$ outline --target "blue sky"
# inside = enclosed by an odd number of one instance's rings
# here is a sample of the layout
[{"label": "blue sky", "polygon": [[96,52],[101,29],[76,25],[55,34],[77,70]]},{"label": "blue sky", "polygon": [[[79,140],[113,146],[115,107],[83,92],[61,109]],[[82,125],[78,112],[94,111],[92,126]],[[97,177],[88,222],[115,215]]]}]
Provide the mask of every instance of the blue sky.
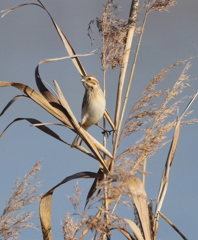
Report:
[{"label": "blue sky", "polygon": [[[55,185],[67,176],[80,171],[98,171],[97,161],[93,161],[76,150],[72,149],[41,132],[34,127],[30,127],[28,122],[22,121],[11,126],[0,141],[0,208],[1,212],[10,195],[12,186],[17,177],[23,177],[38,160],[42,159],[41,179],[43,182],[39,192],[45,192]],[[161,70],[178,61],[198,55],[198,1],[194,0],[188,1],[180,0],[175,7],[170,8],[169,12],[154,12],[149,15],[138,60],[129,101],[128,112],[152,78],[158,74]],[[35,88],[34,71],[37,64],[43,59],[67,56],[67,54],[49,18],[45,12],[37,7],[28,6],[16,10],[0,19],[0,61],[1,81],[10,81],[21,82]],[[197,235],[196,227],[198,210],[197,206],[198,196],[197,171],[198,167],[197,156],[197,140],[198,128],[196,124],[182,128],[179,143],[174,162],[172,167],[168,192],[166,196],[162,211],[184,234],[189,239],[196,239]],[[91,20],[101,16],[105,1],[89,0],[61,1],[43,0],[44,4],[68,38],[77,53],[88,53],[100,46],[100,39],[95,27],[93,34],[98,40],[92,47],[87,32],[88,24]],[[52,86],[52,80],[57,80],[63,91],[76,116],[80,120],[81,103],[84,91],[80,81],[80,76],[70,60],[55,62],[42,65],[40,69],[41,77]],[[0,132],[14,119],[18,117],[32,117],[44,122],[58,122],[54,118],[29,99],[21,99],[12,105],[0,120]],[[55,191],[53,202],[53,221],[54,239],[61,239],[60,220],[64,218],[65,211],[74,211],[66,196],[72,194],[74,182],[65,185]],[[168,151],[169,144],[148,161],[148,174],[146,188],[149,200],[157,197],[159,182]],[[112,116],[114,111],[117,82],[119,71],[109,70],[107,74],[107,108]],[[92,74],[102,81],[103,74],[101,70],[100,60],[98,55],[80,58],[88,74]],[[182,95],[193,95],[198,90],[197,71],[198,61],[195,57],[191,62],[191,67],[188,72],[192,80],[190,87]],[[181,239],[171,227],[161,219],[159,229],[158,240],[172,239],[177,240]],[[0,112],[13,96],[21,93],[17,90],[12,88],[0,88]],[[172,86],[183,69],[182,66],[171,71],[163,84],[163,88]],[[64,128],[55,126],[51,128],[67,141],[72,141],[75,134]],[[20,4],[25,1],[0,0],[0,11]],[[121,17],[127,19],[130,5],[130,0],[117,1],[122,7]],[[82,190],[82,203],[84,200],[92,180],[83,180],[78,182]],[[31,239],[41,239],[41,232],[36,230],[29,230],[23,233],[22,239],[26,239],[31,232]],[[102,136],[96,127],[91,127],[90,132],[102,140]],[[192,107],[193,112],[192,117],[198,117],[197,104],[197,98]],[[38,214],[38,203],[31,208]],[[123,150],[130,144],[126,142],[122,146]],[[187,103],[186,100],[180,110],[181,113]],[[121,213],[128,214],[126,210],[120,209]],[[39,226],[39,220],[35,223]]]}]

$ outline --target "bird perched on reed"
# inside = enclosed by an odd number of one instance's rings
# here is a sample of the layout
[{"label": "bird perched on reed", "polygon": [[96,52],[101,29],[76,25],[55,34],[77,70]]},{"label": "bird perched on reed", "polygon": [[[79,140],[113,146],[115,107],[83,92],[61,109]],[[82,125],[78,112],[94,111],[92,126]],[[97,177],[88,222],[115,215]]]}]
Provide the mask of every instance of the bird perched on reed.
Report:
[{"label": "bird perched on reed", "polygon": [[[81,79],[82,83],[85,88],[85,92],[82,104],[81,121],[81,126],[86,130],[93,125],[97,125],[100,120],[103,116],[105,111],[106,103],[106,102],[103,91],[100,87],[99,81],[97,80],[95,76],[91,75],[86,75],[88,76],[83,76],[83,79]],[[72,146],[76,146],[81,145],[82,139],[79,135],[77,135],[72,144]]]}]

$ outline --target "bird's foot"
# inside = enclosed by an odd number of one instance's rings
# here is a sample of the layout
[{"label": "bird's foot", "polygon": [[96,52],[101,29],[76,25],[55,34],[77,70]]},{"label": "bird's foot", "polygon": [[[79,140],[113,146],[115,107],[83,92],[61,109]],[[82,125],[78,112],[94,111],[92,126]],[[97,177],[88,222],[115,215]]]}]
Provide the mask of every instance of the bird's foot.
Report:
[{"label": "bird's foot", "polygon": [[107,139],[111,134],[112,132],[116,132],[116,130],[112,129],[114,130],[105,130],[101,133],[105,136],[107,136]]}]

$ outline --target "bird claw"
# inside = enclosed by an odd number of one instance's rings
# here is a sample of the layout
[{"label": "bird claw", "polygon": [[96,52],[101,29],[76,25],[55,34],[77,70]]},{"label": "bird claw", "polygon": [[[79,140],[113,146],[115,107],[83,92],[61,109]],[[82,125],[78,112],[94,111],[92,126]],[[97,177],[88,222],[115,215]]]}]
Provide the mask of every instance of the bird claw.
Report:
[{"label": "bird claw", "polygon": [[112,129],[114,130],[105,130],[101,133],[105,136],[107,136],[107,139],[111,134],[111,132],[116,132],[116,130]]}]

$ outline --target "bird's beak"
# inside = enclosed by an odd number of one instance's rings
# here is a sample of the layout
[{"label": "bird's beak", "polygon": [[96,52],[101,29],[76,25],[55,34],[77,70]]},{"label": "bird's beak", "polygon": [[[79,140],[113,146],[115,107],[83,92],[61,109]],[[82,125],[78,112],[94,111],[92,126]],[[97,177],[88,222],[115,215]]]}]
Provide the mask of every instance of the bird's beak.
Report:
[{"label": "bird's beak", "polygon": [[85,76],[81,75],[82,77],[81,82],[85,82],[85,78],[84,80]]}]

